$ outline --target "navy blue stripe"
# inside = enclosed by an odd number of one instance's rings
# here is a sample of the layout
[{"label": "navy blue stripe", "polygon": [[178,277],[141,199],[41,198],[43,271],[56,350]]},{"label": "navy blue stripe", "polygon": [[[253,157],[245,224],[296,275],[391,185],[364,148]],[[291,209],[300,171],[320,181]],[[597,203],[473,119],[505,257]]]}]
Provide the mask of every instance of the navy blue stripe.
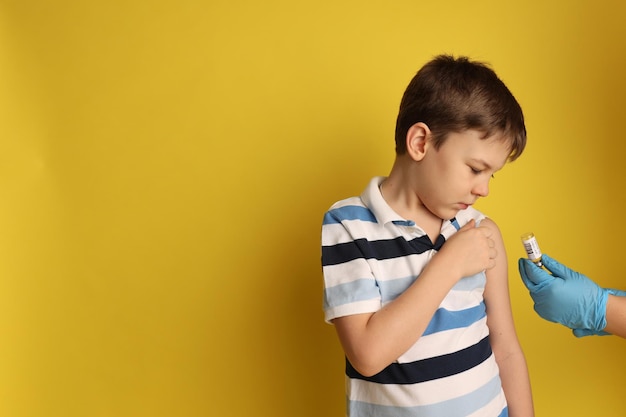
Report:
[{"label": "navy blue stripe", "polygon": [[350,378],[355,379],[359,379],[382,384],[414,384],[438,379],[461,373],[477,366],[491,356],[492,352],[488,336],[474,345],[453,353],[408,363],[393,363],[377,374],[371,377],[366,377],[362,375],[355,370],[346,358],[346,375]]},{"label": "navy blue stripe", "polygon": [[353,241],[338,244],[330,246],[322,246],[322,266],[341,264],[360,258],[381,260],[402,257],[416,254],[420,254],[432,249],[439,250],[445,242],[445,238],[441,234],[433,246],[428,236],[424,235],[409,241],[402,237],[386,240],[381,240],[369,241],[365,239],[357,239]]}]

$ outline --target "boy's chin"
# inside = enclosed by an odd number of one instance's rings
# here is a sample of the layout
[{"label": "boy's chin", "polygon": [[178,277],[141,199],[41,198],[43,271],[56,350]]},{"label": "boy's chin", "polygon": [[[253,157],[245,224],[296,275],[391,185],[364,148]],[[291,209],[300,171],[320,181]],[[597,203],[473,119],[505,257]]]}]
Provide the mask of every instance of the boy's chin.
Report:
[{"label": "boy's chin", "polygon": [[448,221],[454,219],[461,210],[461,209],[457,207],[445,206],[446,207],[431,208],[429,210],[432,215],[444,221]]},{"label": "boy's chin", "polygon": [[437,216],[442,219],[442,220],[447,221],[454,219],[456,217],[460,210],[456,209],[452,210],[447,210],[443,211],[438,215]]}]

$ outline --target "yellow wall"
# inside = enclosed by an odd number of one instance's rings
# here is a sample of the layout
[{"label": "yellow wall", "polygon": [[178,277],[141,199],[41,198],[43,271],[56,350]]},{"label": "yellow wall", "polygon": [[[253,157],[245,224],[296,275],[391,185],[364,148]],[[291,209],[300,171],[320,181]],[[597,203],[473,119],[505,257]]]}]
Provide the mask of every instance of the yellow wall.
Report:
[{"label": "yellow wall", "polygon": [[518,235],[532,229],[545,252],[594,277],[604,285],[626,288],[623,269],[625,151],[623,127],[626,91],[626,6],[617,0],[598,8],[595,1],[449,2],[387,1],[156,1],[116,0],[104,2],[61,0],[56,2],[1,0],[0,9],[0,411],[1,417],[340,416],[343,412],[343,358],[332,328],[322,322],[319,235],[322,214],[333,201],[359,193],[371,176],[387,174],[393,159],[393,131],[397,106],[407,82],[424,62],[440,52],[466,54],[491,63],[525,108],[530,143],[524,156],[495,177],[491,196],[479,206],[499,223],[508,244],[514,310],[530,368],[538,416],[623,416],[621,402],[626,384],[625,342],[614,337],[575,339],[567,330],[538,318],[516,272],[516,259],[524,255]]}]

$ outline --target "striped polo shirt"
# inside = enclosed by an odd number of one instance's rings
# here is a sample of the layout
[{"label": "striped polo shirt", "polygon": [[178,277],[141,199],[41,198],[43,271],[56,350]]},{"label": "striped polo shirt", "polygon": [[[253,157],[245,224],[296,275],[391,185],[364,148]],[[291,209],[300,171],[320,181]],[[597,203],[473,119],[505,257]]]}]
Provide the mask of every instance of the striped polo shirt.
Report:
[{"label": "striped polo shirt", "polygon": [[[440,305],[423,334],[413,346],[377,375],[366,377],[358,373],[346,359],[346,379],[347,413],[348,417],[490,417],[507,416],[507,405],[501,385],[498,367],[490,346],[483,295],[486,279],[486,275],[482,272],[458,281]],[[376,312],[403,292],[417,279],[426,264],[451,235],[471,219],[482,220],[484,215],[471,207],[458,213],[454,220],[444,221],[439,236],[433,244],[428,236],[413,222],[402,218],[383,200],[379,187],[384,177],[373,178],[361,196],[349,198],[335,203],[324,216],[322,231],[322,263],[325,286],[324,293],[324,309],[326,322],[347,315]]]}]

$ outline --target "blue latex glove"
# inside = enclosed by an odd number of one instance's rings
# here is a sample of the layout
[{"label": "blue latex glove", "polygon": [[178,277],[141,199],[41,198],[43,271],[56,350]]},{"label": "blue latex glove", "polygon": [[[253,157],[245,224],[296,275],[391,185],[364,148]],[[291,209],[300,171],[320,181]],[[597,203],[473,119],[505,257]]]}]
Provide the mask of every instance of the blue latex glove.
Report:
[{"label": "blue latex glove", "polygon": [[584,275],[570,269],[547,255],[543,254],[542,263],[552,274],[535,265],[527,259],[519,259],[518,265],[520,274],[534,301],[534,309],[544,319],[562,324],[574,330],[574,334],[578,337],[590,335],[602,335],[609,334],[602,331],[606,326],[606,307],[609,291],[599,286]]},{"label": "blue latex glove", "polygon": [[[574,335],[578,337],[582,337],[592,335],[600,335],[598,336],[610,335],[610,333],[603,331],[596,331],[585,329],[574,329],[573,331]],[[621,296],[626,296],[626,291],[622,291],[614,289],[607,289],[607,290],[610,295]]]},{"label": "blue latex glove", "polygon": [[610,295],[620,296],[622,297],[626,296],[626,291],[624,291],[613,289],[607,289]]}]

